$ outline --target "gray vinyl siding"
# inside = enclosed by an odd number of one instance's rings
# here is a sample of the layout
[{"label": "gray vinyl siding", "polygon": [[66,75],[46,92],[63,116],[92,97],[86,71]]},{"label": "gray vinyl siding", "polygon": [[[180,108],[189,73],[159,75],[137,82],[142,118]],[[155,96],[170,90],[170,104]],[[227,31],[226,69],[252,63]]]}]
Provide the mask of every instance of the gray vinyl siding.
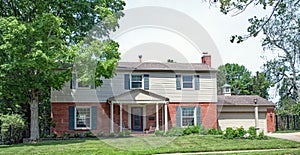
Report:
[{"label": "gray vinyl siding", "polygon": [[[160,95],[169,98],[171,102],[217,102],[217,91],[216,78],[215,73],[200,73],[188,72],[182,73],[160,72],[140,72],[139,74],[149,74],[149,91]],[[78,88],[74,90],[70,90],[69,83],[67,83],[68,87],[64,87],[62,90],[58,91],[56,90],[52,91],[52,97],[51,95],[52,102],[105,102],[110,97],[118,95],[130,91],[125,89],[124,82],[124,74],[129,74],[131,72],[119,71],[115,77],[111,79],[103,79],[103,86],[95,89],[82,88]],[[190,89],[186,89],[176,90],[176,74],[185,75],[191,75],[200,74],[199,84],[200,82],[200,90]]]}]

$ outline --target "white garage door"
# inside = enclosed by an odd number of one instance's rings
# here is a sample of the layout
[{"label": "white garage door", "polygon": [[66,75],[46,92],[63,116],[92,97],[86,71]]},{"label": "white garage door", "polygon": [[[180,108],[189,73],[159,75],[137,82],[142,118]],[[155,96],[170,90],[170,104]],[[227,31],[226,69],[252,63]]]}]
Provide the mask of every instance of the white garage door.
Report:
[{"label": "white garage door", "polygon": [[[254,126],[255,126],[255,117],[254,113],[236,113],[232,112],[234,113],[220,113],[218,118],[219,126],[221,130],[225,130],[228,126],[229,127],[237,128],[242,126],[244,129],[248,130],[249,127]],[[259,113],[259,121],[258,126],[260,129],[261,132],[262,130],[266,132],[267,127],[266,122],[266,114],[264,113]]]}]

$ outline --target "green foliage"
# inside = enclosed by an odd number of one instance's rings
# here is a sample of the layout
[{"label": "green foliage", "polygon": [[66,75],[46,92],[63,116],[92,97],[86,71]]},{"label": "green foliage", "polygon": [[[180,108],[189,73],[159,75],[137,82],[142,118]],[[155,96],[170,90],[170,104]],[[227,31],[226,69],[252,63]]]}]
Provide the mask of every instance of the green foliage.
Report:
[{"label": "green foliage", "polygon": [[233,64],[227,63],[227,64],[220,66],[219,66],[217,74],[217,80],[218,94],[221,94],[222,90],[222,86],[226,83],[230,85],[232,94],[239,95],[258,95],[264,98],[268,99],[269,93],[268,95],[268,91],[271,85],[270,80],[267,78],[265,73],[259,73],[258,71],[256,76],[252,76],[250,71],[244,66],[243,65]]},{"label": "green foliage", "polygon": [[170,129],[166,132],[166,136],[183,136],[184,134],[185,129],[183,128],[178,127],[174,127]]},{"label": "green foliage", "polygon": [[104,132],[103,131],[99,131],[97,134],[97,137],[103,137],[104,136]]},{"label": "green foliage", "polygon": [[109,135],[109,137],[115,137],[117,135],[113,132],[112,131]]},{"label": "green foliage", "polygon": [[210,130],[209,128],[207,134],[210,135],[222,135],[223,133],[223,131],[222,130],[218,130],[214,128],[211,128]]},{"label": "green foliage", "polygon": [[6,144],[14,143],[20,143],[22,139],[22,134],[24,130],[25,126],[24,120],[23,119],[21,115],[13,114],[11,115],[1,115],[0,117],[1,123],[2,121],[1,130],[2,142]]},{"label": "green foliage", "polygon": [[249,132],[249,139],[255,139],[257,135],[256,130],[256,128],[254,127],[250,127],[247,132],[248,134]]},{"label": "green foliage", "polygon": [[90,131],[88,131],[84,133],[85,137],[93,137],[93,133]]},{"label": "green foliage", "polygon": [[226,139],[231,139],[235,138],[235,133],[234,135],[235,131],[233,128],[229,127],[227,128],[226,129],[222,137]]},{"label": "green foliage", "polygon": [[161,130],[156,130],[155,133],[156,136],[164,136],[165,134],[165,132]]},{"label": "green foliage", "polygon": [[69,139],[70,137],[70,133],[64,133],[63,135],[63,139]]},{"label": "green foliage", "polygon": [[74,136],[75,138],[79,138],[80,137],[80,133],[76,132],[75,131]]},{"label": "green foliage", "polygon": [[[0,88],[0,101],[5,103],[0,105],[0,110],[4,113],[12,113],[16,112],[28,117],[30,113],[30,108],[21,108],[38,103],[47,104],[45,107],[49,106],[49,102],[42,102],[41,99],[49,97],[50,92],[50,88],[61,89],[65,82],[71,80],[71,72],[75,57],[80,54],[79,50],[84,51],[84,46],[90,49],[101,46],[91,39],[94,38],[108,38],[109,33],[115,30],[118,25],[117,21],[123,14],[122,12],[125,2],[121,0],[99,1],[88,1],[84,0],[74,1],[44,1],[40,4],[33,1],[25,0],[18,2],[5,2],[1,3],[0,16],[0,48],[1,52],[0,61],[0,79],[1,83]],[[112,77],[116,65],[116,61],[119,60],[118,44],[108,39],[101,42],[102,48],[97,49],[103,51],[97,57],[96,67],[92,76],[99,78],[103,77],[108,78]],[[42,123],[38,123],[38,115],[39,109],[33,107],[31,110],[32,121],[26,118],[27,123],[32,122],[31,127],[37,129],[41,126],[41,134],[49,133],[50,119],[49,108],[42,109],[40,117]],[[39,138],[39,130],[32,130],[31,138],[35,140]],[[94,78],[96,86],[100,86],[102,82]]]},{"label": "green foliage", "polygon": [[184,132],[183,130],[184,135],[188,135],[192,134],[192,129],[190,127],[186,127],[188,128],[185,128]]}]

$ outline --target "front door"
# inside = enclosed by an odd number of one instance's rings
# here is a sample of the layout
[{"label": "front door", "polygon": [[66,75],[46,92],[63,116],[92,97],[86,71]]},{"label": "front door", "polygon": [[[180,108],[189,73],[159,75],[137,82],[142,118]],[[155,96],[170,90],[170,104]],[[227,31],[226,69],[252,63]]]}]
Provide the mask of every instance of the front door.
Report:
[{"label": "front door", "polygon": [[131,126],[133,127],[131,127],[133,131],[143,131],[143,108],[141,107],[132,107],[131,110],[131,123],[132,121]]}]

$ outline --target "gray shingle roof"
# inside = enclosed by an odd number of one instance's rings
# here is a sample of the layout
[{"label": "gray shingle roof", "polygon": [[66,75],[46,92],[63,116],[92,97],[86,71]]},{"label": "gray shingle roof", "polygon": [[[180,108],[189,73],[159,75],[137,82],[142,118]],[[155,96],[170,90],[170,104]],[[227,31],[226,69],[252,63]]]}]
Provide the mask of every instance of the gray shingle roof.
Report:
[{"label": "gray shingle roof", "polygon": [[228,96],[218,95],[218,105],[254,105],[254,99],[257,99],[257,105],[262,106],[275,106],[275,104],[274,103],[267,100],[259,96],[255,95],[236,95]]},{"label": "gray shingle roof", "polygon": [[216,71],[216,69],[212,68],[209,66],[205,64],[201,63],[170,63],[152,62],[119,62],[118,66],[118,70],[149,70],[147,71],[155,70],[174,71]]}]

